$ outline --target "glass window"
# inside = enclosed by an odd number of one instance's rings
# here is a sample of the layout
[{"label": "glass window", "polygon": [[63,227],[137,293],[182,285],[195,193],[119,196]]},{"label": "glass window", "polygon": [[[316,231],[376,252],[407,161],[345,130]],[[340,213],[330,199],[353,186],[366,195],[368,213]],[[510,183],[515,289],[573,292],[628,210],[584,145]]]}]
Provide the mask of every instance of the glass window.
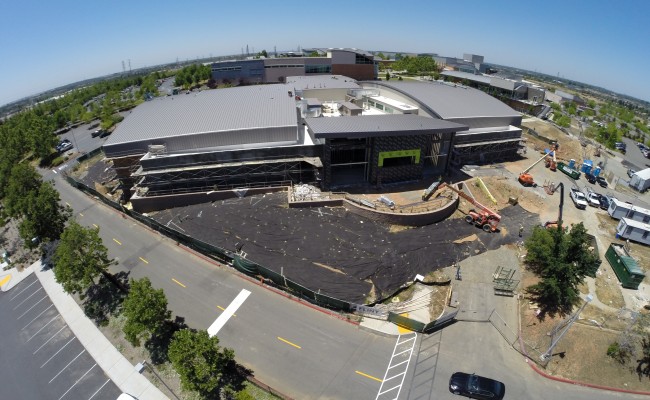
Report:
[{"label": "glass window", "polygon": [[385,107],[384,111],[387,113],[388,113],[392,114],[393,112],[393,110],[389,107]]},{"label": "glass window", "polygon": [[647,239],[648,235],[650,232],[646,231],[643,233],[642,239],[645,239],[643,240]]},{"label": "glass window", "polygon": [[376,108],[380,110],[384,110],[384,106],[382,104],[378,103],[376,103]]}]

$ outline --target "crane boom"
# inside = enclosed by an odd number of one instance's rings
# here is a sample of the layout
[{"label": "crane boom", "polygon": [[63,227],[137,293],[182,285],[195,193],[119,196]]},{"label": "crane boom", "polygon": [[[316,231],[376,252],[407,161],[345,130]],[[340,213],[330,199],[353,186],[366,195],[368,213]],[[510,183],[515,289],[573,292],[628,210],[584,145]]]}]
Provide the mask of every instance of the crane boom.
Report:
[{"label": "crane boom", "polygon": [[498,225],[501,219],[501,216],[462,191],[449,184],[443,183],[439,186],[439,189],[446,187],[455,192],[461,197],[482,211],[481,213],[477,213],[473,210],[469,212],[466,221],[475,223],[476,225],[480,225],[485,231],[496,231]]},{"label": "crane boom", "polygon": [[548,154],[544,154],[544,156],[543,156],[527,168],[519,175],[522,175],[528,173],[531,169],[546,158]]}]

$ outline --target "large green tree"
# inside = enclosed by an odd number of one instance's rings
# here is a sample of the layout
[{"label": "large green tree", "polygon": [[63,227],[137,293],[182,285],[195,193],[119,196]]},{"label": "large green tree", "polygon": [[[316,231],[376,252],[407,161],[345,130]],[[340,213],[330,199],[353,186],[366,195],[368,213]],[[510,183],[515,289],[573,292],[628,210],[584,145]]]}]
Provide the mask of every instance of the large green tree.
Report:
[{"label": "large green tree", "polygon": [[38,244],[31,239],[37,238],[41,241],[50,241],[59,239],[64,231],[66,221],[71,217],[71,209],[60,204],[60,199],[59,194],[54,187],[51,182],[42,182],[39,188],[28,193],[26,197],[26,207],[19,228],[20,234],[28,247],[32,247]]},{"label": "large green tree", "polygon": [[205,396],[215,396],[224,376],[234,364],[234,350],[227,348],[221,348],[217,336],[210,337],[206,331],[196,331],[188,329],[183,329],[175,333],[169,347],[168,356],[176,371],[180,376],[182,386],[185,390],[196,391]]},{"label": "large green tree", "polygon": [[591,247],[591,239],[582,223],[578,223],[569,229],[544,229],[537,226],[525,243],[527,251],[525,261],[540,278],[539,282],[526,288],[533,301],[539,304],[541,312],[539,316],[542,320],[547,315],[553,316],[558,315],[563,316],[569,314],[580,301],[578,285],[579,286],[598,260],[598,256]]},{"label": "large green tree", "polygon": [[163,327],[165,322],[170,318],[171,313],[167,308],[168,303],[165,295],[163,289],[154,289],[149,279],[145,277],[139,280],[132,280],[129,292],[123,304],[123,314],[126,318],[126,322],[123,328],[123,330],[128,341],[135,346],[139,346],[142,338],[147,335],[151,336],[160,332]]},{"label": "large green tree", "polygon": [[101,274],[105,274],[109,266],[115,262],[108,258],[108,252],[100,237],[98,228],[84,228],[73,219],[63,232],[61,239],[54,256],[54,273],[56,279],[67,293],[79,293],[95,283],[95,278]]},{"label": "large green tree", "polygon": [[36,192],[40,187],[42,180],[40,176],[32,166],[26,163],[17,163],[11,170],[8,182],[6,194],[3,202],[8,215],[15,218],[24,215],[27,211],[29,196],[30,192]]}]

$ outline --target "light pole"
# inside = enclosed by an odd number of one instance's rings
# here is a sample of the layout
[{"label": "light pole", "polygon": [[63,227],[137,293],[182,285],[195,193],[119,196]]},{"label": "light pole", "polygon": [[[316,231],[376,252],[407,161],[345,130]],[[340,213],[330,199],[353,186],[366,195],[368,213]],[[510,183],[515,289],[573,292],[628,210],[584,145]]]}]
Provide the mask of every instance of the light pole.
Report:
[{"label": "light pole", "polygon": [[154,368],[150,365],[148,364],[146,360],[144,360],[140,363],[136,364],[135,368],[138,373],[142,373],[145,367],[148,367],[149,371],[151,371],[156,377],[169,391],[177,400],[181,400],[180,399],[172,390],[162,379],[156,372]]},{"label": "light pole", "polygon": [[[561,323],[548,334],[552,337],[552,342],[550,346],[546,352],[540,356],[540,359],[545,362],[551,358],[553,349],[555,348],[557,344],[570,328],[572,325],[578,318],[580,314],[589,302],[593,301],[593,295],[588,294],[585,299],[585,303],[578,309],[570,319],[565,322]],[[562,330],[556,339],[554,336],[559,330]]]}]

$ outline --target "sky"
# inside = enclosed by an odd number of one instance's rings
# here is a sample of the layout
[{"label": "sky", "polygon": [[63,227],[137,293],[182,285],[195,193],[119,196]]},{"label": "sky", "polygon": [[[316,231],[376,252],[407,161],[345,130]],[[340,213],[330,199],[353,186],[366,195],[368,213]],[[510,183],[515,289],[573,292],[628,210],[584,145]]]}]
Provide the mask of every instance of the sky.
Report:
[{"label": "sky", "polygon": [[248,46],[251,52],[306,48],[349,47],[372,51],[427,52],[452,57],[462,57],[464,53],[483,55],[486,62],[532,70],[603,87],[613,91],[650,101],[650,83],[646,70],[650,64],[650,0],[620,0],[615,2],[602,0],[488,1],[481,0],[427,1],[412,0],[407,2],[387,1],[332,0],[325,2],[283,0],[278,2],[251,0],[246,1],[94,0],[0,0],[0,105],[67,84],[122,71],[122,61],[133,69],[182,60],[241,53]]}]

